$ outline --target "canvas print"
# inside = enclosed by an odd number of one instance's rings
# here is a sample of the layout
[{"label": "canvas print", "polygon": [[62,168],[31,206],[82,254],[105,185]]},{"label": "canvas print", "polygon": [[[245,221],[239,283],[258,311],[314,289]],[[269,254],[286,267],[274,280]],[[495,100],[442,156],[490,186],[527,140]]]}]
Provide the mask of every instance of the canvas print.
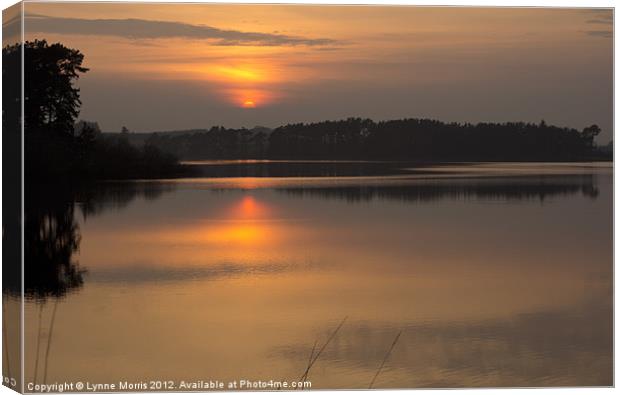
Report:
[{"label": "canvas print", "polygon": [[19,392],[117,392],[613,386],[613,8],[440,7],[364,5],[48,2],[26,1],[3,11],[3,384]]}]

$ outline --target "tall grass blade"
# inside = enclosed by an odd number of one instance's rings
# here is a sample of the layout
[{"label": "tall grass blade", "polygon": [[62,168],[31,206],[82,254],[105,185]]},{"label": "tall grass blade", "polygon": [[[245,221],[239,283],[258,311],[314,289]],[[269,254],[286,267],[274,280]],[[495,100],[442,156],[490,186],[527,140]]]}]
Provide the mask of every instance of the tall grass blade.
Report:
[{"label": "tall grass blade", "polygon": [[9,353],[8,340],[8,336],[7,332],[8,328],[6,322],[6,309],[5,304],[7,303],[3,294],[2,312],[3,338],[3,343],[4,355],[6,360],[7,372],[9,378],[12,378],[11,371],[11,367]]},{"label": "tall grass blade", "polygon": [[56,315],[57,308],[58,304],[58,298],[56,298],[54,306],[50,323],[48,340],[47,345],[44,364],[44,368],[43,383],[47,383],[48,360],[51,346],[54,326]]},{"label": "tall grass blade", "polygon": [[384,357],[382,362],[379,367],[375,375],[369,385],[368,389],[372,389],[375,382],[382,370],[392,351],[397,343],[402,332],[402,331],[403,330],[399,331],[391,345],[388,351]]},{"label": "tall grass blade", "polygon": [[[299,381],[302,382],[306,380],[312,367],[316,362],[322,353],[329,344],[333,339],[342,327],[346,320],[347,320],[348,316],[345,316],[341,322],[331,334],[323,345],[315,355],[314,352],[314,348],[313,348],[309,361],[308,365],[305,371],[301,377],[300,377]],[[316,346],[316,341],[315,344]]]},{"label": "tall grass blade", "polygon": [[45,302],[41,302],[39,310],[38,321],[38,330],[36,348],[36,352],[34,372],[33,382],[36,384],[37,383],[38,371],[39,362],[40,348],[41,341],[42,323],[42,314],[44,303]]}]

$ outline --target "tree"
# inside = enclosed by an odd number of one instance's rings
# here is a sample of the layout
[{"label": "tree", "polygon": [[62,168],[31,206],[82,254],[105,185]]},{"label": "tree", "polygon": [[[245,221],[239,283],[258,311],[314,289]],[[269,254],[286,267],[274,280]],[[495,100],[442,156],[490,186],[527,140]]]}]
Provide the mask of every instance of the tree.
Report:
[{"label": "tree", "polygon": [[[35,131],[68,135],[73,134],[73,127],[79,113],[81,103],[80,98],[80,91],[74,85],[80,74],[89,70],[81,65],[85,56],[78,50],[68,48],[59,43],[49,45],[46,40],[27,41],[23,44],[24,54],[23,70],[24,74],[24,127],[27,132]],[[21,65],[21,43],[3,48],[3,62],[7,65],[3,70],[3,76],[10,75],[15,76],[20,74],[19,70],[6,69],[8,67],[15,68]]]},{"label": "tree", "polygon": [[[3,89],[3,99],[6,104],[3,110],[3,125],[6,130],[11,130],[9,146],[13,152],[22,152],[14,148],[21,144],[21,79],[22,69],[25,82],[23,95],[24,113],[24,151],[26,179],[32,184],[51,183],[68,187],[75,182],[79,183],[93,179],[148,178],[168,176],[180,170],[175,158],[157,151],[152,147],[142,149],[129,145],[129,130],[124,128],[120,138],[108,139],[103,136],[96,122],[81,121],[76,123],[81,104],[80,91],[74,84],[81,75],[89,70],[82,65],[85,56],[76,49],[70,49],[59,43],[49,44],[44,40],[35,40],[3,48],[3,83],[7,83],[7,89]],[[17,181],[21,175],[18,171],[11,175]],[[20,163],[19,158],[14,158],[10,163]],[[3,141],[7,142],[7,133],[3,133]],[[25,59],[22,63],[22,50]]]},{"label": "tree", "polygon": [[599,133],[600,135],[601,129],[595,124],[591,125],[591,126],[584,128],[581,134],[581,136],[585,143],[587,147],[591,149],[593,147],[594,143],[594,139]]},{"label": "tree", "polygon": [[[74,126],[81,105],[79,89],[73,85],[80,75],[89,70],[81,65],[85,56],[77,50],[68,48],[59,43],[49,45],[46,40],[35,40],[9,46],[3,47],[3,82],[9,82],[10,87],[3,92],[3,100],[8,104],[3,115],[3,125],[12,130],[19,131],[22,120],[20,107],[23,99],[24,112],[23,121],[25,145],[26,171],[30,178],[47,179],[67,178],[79,165],[76,160],[86,150],[80,146],[84,139],[76,138]],[[23,72],[24,88],[22,93],[19,79]]]}]

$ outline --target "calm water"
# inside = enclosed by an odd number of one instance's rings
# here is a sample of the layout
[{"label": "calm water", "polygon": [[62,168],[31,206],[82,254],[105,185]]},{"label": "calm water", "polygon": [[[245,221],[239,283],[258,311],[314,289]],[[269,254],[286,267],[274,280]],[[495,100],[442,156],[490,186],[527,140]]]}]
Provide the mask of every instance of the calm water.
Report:
[{"label": "calm water", "polygon": [[109,383],[125,380],[299,380],[316,341],[320,347],[344,317],[348,318],[312,368],[308,377],[314,388],[367,388],[396,335],[402,333],[374,387],[427,387],[612,385],[612,165],[539,164],[459,165],[412,170],[403,165],[351,164],[340,165],[320,163],[298,165],[230,163],[199,163],[213,178],[107,184],[59,199],[42,196],[46,204],[31,213],[30,262],[34,262],[27,281],[26,330],[26,382],[73,381]]}]

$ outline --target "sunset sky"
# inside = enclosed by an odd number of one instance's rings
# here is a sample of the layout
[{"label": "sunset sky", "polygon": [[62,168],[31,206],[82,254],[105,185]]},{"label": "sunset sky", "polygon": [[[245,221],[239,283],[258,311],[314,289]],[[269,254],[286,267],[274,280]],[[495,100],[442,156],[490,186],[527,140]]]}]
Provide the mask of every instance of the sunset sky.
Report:
[{"label": "sunset sky", "polygon": [[436,118],[447,121],[539,121],[579,128],[597,122],[604,131],[599,142],[606,143],[612,136],[612,33],[613,17],[612,10],[520,8],[428,8],[416,7],[263,5],[26,3],[25,39],[43,38],[81,50],[91,71],[80,79],[83,103],[81,118],[98,122],[104,131],[119,131],[123,124],[133,131],[174,130],[222,125],[228,127],[276,126],[290,122],[305,122],[359,116],[377,120],[408,117]]}]

